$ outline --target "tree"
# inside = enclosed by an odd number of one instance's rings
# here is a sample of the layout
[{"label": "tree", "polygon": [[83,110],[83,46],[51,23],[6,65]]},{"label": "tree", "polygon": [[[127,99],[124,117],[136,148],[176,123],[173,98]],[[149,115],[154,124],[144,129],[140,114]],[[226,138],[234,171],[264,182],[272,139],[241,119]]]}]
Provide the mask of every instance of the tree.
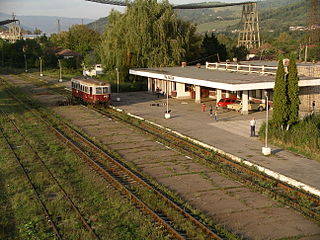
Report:
[{"label": "tree", "polygon": [[212,62],[221,61],[219,60],[224,61],[227,59],[227,53],[225,45],[219,43],[219,42],[216,36],[212,33],[209,35],[206,33],[203,40],[202,46],[203,56],[206,58],[205,61]]},{"label": "tree", "polygon": [[88,53],[94,50],[100,42],[100,34],[84,25],[74,25],[69,29],[68,34],[68,43],[67,48],[68,48],[79,53],[83,56],[84,56]]},{"label": "tree", "polygon": [[241,46],[237,47],[233,47],[231,50],[231,57],[234,57],[238,59],[236,60],[246,60],[246,58],[249,52],[247,48],[244,46]]},{"label": "tree", "polygon": [[37,28],[36,27],[33,33],[33,34],[38,35],[40,35],[42,32],[43,31]]},{"label": "tree", "polygon": [[292,56],[289,63],[288,70],[288,77],[287,75],[288,83],[288,88],[289,112],[288,117],[287,130],[288,130],[290,126],[298,122],[299,118],[299,103],[300,105],[299,96],[299,89],[298,82],[299,80],[297,68],[295,58]]},{"label": "tree", "polygon": [[287,123],[288,115],[288,106],[287,85],[286,76],[283,64],[283,60],[281,59],[280,58],[278,65],[275,82],[273,100],[273,115],[272,120],[274,125],[278,127],[283,127]]},{"label": "tree", "polygon": [[84,25],[74,25],[66,32],[60,32],[59,34],[55,34],[51,35],[50,41],[52,41],[55,45],[75,51],[83,55],[84,56],[89,52],[94,50],[100,42],[100,34],[97,32],[89,28]]},{"label": "tree", "polygon": [[101,58],[104,65],[107,69],[117,69],[125,70],[131,67],[150,67],[171,66],[180,64],[180,61],[185,61],[194,58],[194,54],[200,52],[201,38],[195,34],[196,27],[189,23],[178,19],[171,5],[166,1],[159,3],[155,0],[136,0],[128,5],[125,13],[120,13],[113,10],[109,16],[109,24],[107,25],[105,33],[102,38],[101,51]]}]

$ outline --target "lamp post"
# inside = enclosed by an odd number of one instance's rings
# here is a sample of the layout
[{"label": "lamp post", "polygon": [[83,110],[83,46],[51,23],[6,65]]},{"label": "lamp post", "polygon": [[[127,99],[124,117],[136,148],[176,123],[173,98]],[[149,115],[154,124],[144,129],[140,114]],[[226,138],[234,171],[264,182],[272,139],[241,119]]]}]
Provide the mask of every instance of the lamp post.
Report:
[{"label": "lamp post", "polygon": [[25,68],[25,72],[28,72],[27,63],[26,52],[26,48],[28,47],[24,46],[23,46],[22,50],[24,54]]},{"label": "lamp post", "polygon": [[120,88],[119,90],[120,85],[119,87],[120,84],[119,79],[119,69],[117,68],[115,68],[117,77],[117,96],[116,101],[119,102],[120,100],[119,94]]},{"label": "lamp post", "polygon": [[25,52],[24,54],[25,66],[25,72],[28,72],[27,64],[27,60]]},{"label": "lamp post", "polygon": [[268,96],[267,91],[264,92],[266,99],[266,120],[265,137],[265,145],[266,146],[262,147],[262,151],[263,155],[269,155],[271,154],[271,150],[269,146],[268,148],[268,142],[267,144],[268,138],[268,117],[269,119],[268,112],[269,111]]},{"label": "lamp post", "polygon": [[167,79],[166,84],[166,93],[167,97],[166,102],[166,108],[165,119],[170,119],[171,116],[169,110],[169,95],[168,82],[169,82]]},{"label": "lamp post", "polygon": [[44,76],[43,75],[42,70],[42,59],[43,58],[39,57],[39,61],[40,73],[40,77]]},{"label": "lamp post", "polygon": [[62,68],[60,59],[58,59],[59,67],[59,82],[60,82],[64,81],[62,79]]}]

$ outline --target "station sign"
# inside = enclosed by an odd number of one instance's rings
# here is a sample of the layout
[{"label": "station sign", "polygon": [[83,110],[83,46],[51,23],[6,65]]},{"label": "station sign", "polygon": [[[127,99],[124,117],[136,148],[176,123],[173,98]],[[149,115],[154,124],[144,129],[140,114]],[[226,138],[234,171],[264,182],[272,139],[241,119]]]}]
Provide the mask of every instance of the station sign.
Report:
[{"label": "station sign", "polygon": [[174,80],[174,76],[170,75],[164,75],[165,80],[175,81]]}]

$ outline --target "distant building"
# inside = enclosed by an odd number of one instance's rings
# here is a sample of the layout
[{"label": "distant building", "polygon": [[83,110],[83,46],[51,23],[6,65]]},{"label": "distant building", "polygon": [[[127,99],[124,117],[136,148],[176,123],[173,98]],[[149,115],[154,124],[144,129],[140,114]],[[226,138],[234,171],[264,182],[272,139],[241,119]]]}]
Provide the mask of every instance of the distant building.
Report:
[{"label": "distant building", "polygon": [[86,69],[86,67],[83,71],[83,75],[86,76],[90,76],[90,77],[99,75],[103,74],[103,69],[101,64],[97,64],[92,68]]},{"label": "distant building", "polygon": [[61,57],[65,59],[75,58],[76,57],[80,57],[81,55],[82,54],[73,51],[69,49],[65,49],[61,50],[57,52],[56,51],[56,56]]}]

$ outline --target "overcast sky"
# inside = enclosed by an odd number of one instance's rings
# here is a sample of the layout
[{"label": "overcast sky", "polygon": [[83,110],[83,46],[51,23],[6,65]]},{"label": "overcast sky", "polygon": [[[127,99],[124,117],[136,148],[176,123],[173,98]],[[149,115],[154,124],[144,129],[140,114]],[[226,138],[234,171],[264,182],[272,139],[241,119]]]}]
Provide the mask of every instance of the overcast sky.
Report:
[{"label": "overcast sky", "polygon": [[[14,13],[19,16],[25,15],[38,16],[58,16],[62,17],[83,18],[97,19],[103,17],[107,16],[110,10],[114,8],[118,10],[124,9],[123,7],[119,7],[91,2],[88,2],[84,0],[0,0],[0,12],[10,14]],[[202,2],[212,2],[208,0],[169,0],[170,3],[175,4],[197,3]],[[246,0],[219,0],[222,2],[243,2]]]}]

